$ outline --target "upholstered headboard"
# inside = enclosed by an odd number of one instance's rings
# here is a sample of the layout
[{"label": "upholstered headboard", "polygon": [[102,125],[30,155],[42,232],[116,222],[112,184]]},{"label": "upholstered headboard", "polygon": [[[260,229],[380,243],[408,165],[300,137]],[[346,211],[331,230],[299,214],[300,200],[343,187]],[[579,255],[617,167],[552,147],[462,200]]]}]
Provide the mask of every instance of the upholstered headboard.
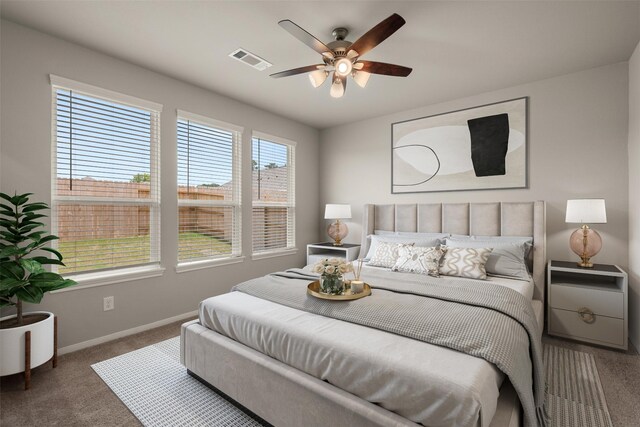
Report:
[{"label": "upholstered headboard", "polygon": [[533,247],[531,252],[532,272],[535,284],[534,299],[544,301],[546,254],[546,210],[544,201],[530,202],[461,203],[411,204],[386,204],[382,205],[368,204],[364,206],[361,257],[366,255],[369,244],[368,235],[373,234],[375,230],[436,233],[447,233],[463,235],[494,236],[522,236],[533,237]]}]

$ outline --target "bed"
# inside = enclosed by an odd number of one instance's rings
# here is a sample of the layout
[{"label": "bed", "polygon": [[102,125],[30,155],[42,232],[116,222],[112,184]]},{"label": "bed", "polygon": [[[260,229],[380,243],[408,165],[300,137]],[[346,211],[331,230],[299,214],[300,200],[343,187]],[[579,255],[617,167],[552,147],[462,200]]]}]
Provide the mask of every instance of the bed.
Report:
[{"label": "bed", "polygon": [[[352,426],[435,425],[522,426],[522,416],[518,398],[510,381],[498,370],[483,359],[409,338],[300,310],[240,292],[232,292],[201,303],[200,319],[182,326],[181,360],[192,375],[220,390],[275,426],[347,425]],[[514,203],[477,203],[385,205],[366,205],[364,210],[362,256],[367,253],[369,242],[365,237],[375,231],[404,232],[443,232],[462,235],[501,236],[533,236],[533,247],[530,255],[532,283],[520,283],[514,291],[527,295],[538,322],[543,320],[545,249],[545,202],[519,202]],[[409,283],[414,275],[371,270],[367,273],[382,283],[391,275]],[[509,286],[509,281],[492,278],[497,286]],[[450,278],[441,278],[443,284]],[[391,350],[402,347],[401,352]]]}]

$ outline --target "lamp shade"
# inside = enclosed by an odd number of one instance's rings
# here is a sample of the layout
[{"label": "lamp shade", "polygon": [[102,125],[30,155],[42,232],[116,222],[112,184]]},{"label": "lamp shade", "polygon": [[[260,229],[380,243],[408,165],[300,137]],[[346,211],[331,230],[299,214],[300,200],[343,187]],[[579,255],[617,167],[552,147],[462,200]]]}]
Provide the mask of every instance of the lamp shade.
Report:
[{"label": "lamp shade", "polygon": [[351,219],[351,206],[347,204],[327,204],[325,208],[325,219]]},{"label": "lamp shade", "polygon": [[345,87],[343,83],[339,77],[335,76],[335,77],[332,82],[332,84],[330,90],[330,96],[335,98],[339,98],[343,96],[345,91]]},{"label": "lamp shade", "polygon": [[607,222],[606,214],[605,201],[604,199],[576,199],[567,201],[565,223],[580,223],[584,224],[605,223]]},{"label": "lamp shade", "polygon": [[358,71],[353,73],[353,78],[356,83],[361,87],[364,88],[366,85],[371,75],[370,73],[363,71]]},{"label": "lamp shade", "polygon": [[311,72],[309,75],[310,80],[313,87],[319,87],[326,79],[328,75],[328,72],[324,70],[318,70]]}]

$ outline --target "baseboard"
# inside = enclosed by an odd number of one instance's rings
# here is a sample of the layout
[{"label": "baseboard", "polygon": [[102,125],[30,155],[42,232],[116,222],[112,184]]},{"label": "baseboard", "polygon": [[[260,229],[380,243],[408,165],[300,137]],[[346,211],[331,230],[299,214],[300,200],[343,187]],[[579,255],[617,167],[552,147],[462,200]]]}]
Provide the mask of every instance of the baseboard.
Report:
[{"label": "baseboard", "polygon": [[151,323],[139,326],[100,337],[67,346],[58,349],[58,355],[62,355],[68,353],[80,350],[100,344],[149,330],[179,321],[188,319],[197,316],[198,312],[199,311],[195,310],[190,312],[164,319]]}]

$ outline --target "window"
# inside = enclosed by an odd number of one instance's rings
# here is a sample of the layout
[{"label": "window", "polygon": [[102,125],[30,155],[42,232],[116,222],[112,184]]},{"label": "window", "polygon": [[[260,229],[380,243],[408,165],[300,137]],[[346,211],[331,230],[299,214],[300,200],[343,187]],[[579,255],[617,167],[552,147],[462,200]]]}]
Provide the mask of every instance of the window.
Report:
[{"label": "window", "polygon": [[235,257],[241,256],[241,189],[240,185],[241,136],[242,128],[178,110],[177,140],[178,158],[178,203],[179,207],[178,256],[179,263]]},{"label": "window", "polygon": [[53,91],[53,119],[52,226],[54,234],[58,235],[57,248],[62,253],[66,266],[58,269],[59,273],[79,273],[146,265],[159,267],[160,257],[159,230],[160,218],[159,149],[159,117],[161,106],[153,103],[51,75]]},{"label": "window", "polygon": [[267,255],[278,252],[295,249],[295,170],[294,166],[295,152],[295,143],[280,138],[254,133],[252,140],[252,191],[253,195],[252,216],[252,223],[253,235],[252,239],[253,253]]}]

